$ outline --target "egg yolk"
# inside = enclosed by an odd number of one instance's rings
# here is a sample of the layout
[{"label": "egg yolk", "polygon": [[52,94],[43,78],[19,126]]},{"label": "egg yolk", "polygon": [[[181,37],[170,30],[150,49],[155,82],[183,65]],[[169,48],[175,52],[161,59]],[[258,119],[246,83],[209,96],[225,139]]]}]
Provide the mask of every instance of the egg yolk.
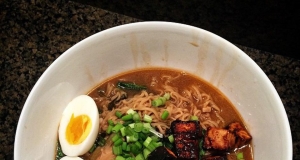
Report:
[{"label": "egg yolk", "polygon": [[73,113],[69,121],[68,125],[66,129],[66,138],[69,143],[73,145],[76,145],[82,143],[86,138],[90,132],[92,124],[91,119],[86,115],[81,115],[74,117],[74,115]]}]

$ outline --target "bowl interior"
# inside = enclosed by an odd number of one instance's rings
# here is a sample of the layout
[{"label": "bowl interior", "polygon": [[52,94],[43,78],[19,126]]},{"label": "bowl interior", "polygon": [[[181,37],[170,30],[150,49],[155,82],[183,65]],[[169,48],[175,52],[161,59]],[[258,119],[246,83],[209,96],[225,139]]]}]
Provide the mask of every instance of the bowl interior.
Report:
[{"label": "bowl interior", "polygon": [[43,74],[30,93],[22,111],[17,130],[15,142],[15,159],[54,159],[58,125],[64,108],[71,99],[78,95],[86,93],[100,82],[105,79],[121,72],[137,68],[152,67],[168,67],[183,70],[196,75],[208,81],[222,91],[236,107],[242,116],[249,130],[253,137],[254,159],[292,159],[291,133],[285,110],[277,93],[270,81],[260,68],[243,52],[227,41],[207,31],[187,25],[164,22],[143,22],[125,25],[109,29],[87,38],[72,47],[59,57]]}]

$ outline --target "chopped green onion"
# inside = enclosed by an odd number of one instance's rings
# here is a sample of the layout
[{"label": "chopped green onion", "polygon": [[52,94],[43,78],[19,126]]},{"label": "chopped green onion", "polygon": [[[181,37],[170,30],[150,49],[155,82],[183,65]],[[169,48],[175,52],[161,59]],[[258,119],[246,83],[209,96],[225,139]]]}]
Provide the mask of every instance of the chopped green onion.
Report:
[{"label": "chopped green onion", "polygon": [[130,150],[130,145],[127,145],[126,150],[128,153]]},{"label": "chopped green onion", "polygon": [[143,127],[142,132],[146,134],[150,132],[149,128],[147,128]]},{"label": "chopped green onion", "polygon": [[160,97],[159,97],[156,99],[155,99],[151,102],[152,106],[158,107],[159,106],[165,105],[166,101],[170,99],[170,94],[169,93],[165,93],[164,96]]},{"label": "chopped green onion", "polygon": [[129,126],[125,127],[125,135],[128,136],[132,136],[134,134],[134,130]]},{"label": "chopped green onion", "polygon": [[140,117],[138,113],[134,113],[133,116],[133,118],[132,119],[136,122],[140,121]]},{"label": "chopped green onion", "polygon": [[137,112],[132,109],[129,109],[126,113],[129,114],[133,114]]},{"label": "chopped green onion", "polygon": [[120,130],[121,135],[123,136],[127,135],[125,133],[125,127],[122,127]]},{"label": "chopped green onion", "polygon": [[134,131],[139,132],[141,132],[143,128],[143,124],[141,123],[135,123],[134,127]]},{"label": "chopped green onion", "polygon": [[125,158],[121,156],[116,156],[115,160],[125,160]]},{"label": "chopped green onion", "polygon": [[114,126],[114,122],[112,120],[108,120],[108,124]]},{"label": "chopped green onion", "polygon": [[122,156],[125,158],[131,157],[133,156],[129,153],[126,153],[125,151],[125,153],[123,152]]},{"label": "chopped green onion", "polygon": [[150,149],[145,148],[143,151],[144,158],[147,159],[149,154],[152,153],[148,150]]},{"label": "chopped green onion", "polygon": [[139,149],[142,149],[142,144],[140,142],[136,141],[135,144]]},{"label": "chopped green onion", "polygon": [[160,138],[156,136],[151,136],[152,140],[152,141],[157,142],[161,139]]},{"label": "chopped green onion", "polygon": [[168,100],[169,100],[171,96],[170,93],[165,93],[163,97],[164,97]]},{"label": "chopped green onion", "polygon": [[122,124],[118,123],[112,128],[112,132],[115,133],[119,131],[123,126]]},{"label": "chopped green onion", "polygon": [[133,144],[130,144],[130,151],[135,155],[139,154],[140,152],[140,151],[137,145]]},{"label": "chopped green onion", "polygon": [[162,98],[160,97],[156,99],[151,102],[151,105],[156,107],[160,106],[164,104]]},{"label": "chopped green onion", "polygon": [[164,110],[161,116],[162,119],[164,120],[168,118],[169,114],[170,113],[166,110]]},{"label": "chopped green onion", "polygon": [[150,143],[146,148],[150,150],[148,151],[152,151],[151,152],[155,150],[156,146],[156,142],[152,141]]},{"label": "chopped green onion", "polygon": [[113,153],[116,155],[121,155],[122,153],[122,146],[113,146]]},{"label": "chopped green onion", "polygon": [[134,128],[135,123],[132,123],[128,125],[129,127]]},{"label": "chopped green onion", "polygon": [[147,147],[148,147],[152,140],[152,138],[151,137],[147,137],[147,138],[143,143],[144,146]]},{"label": "chopped green onion", "polygon": [[146,114],[145,113],[143,120],[148,123],[151,123],[152,121],[152,117]]},{"label": "chopped green onion", "polygon": [[[144,140],[148,137],[142,132],[137,133],[139,134],[139,138],[140,140]],[[144,127],[143,129],[145,129]]]},{"label": "chopped green onion", "polygon": [[163,143],[162,142],[159,142],[155,143],[155,145],[156,147],[163,146]]},{"label": "chopped green onion", "polygon": [[198,117],[196,116],[191,116],[190,120],[198,121]]},{"label": "chopped green onion", "polygon": [[118,141],[117,140],[122,138],[119,134],[115,134],[112,138],[112,141],[114,142]]},{"label": "chopped green onion", "polygon": [[121,117],[123,118],[120,118],[124,121],[132,120],[133,116],[132,114],[128,114]]},{"label": "chopped green onion", "polygon": [[106,131],[107,134],[110,134],[112,131],[113,126],[111,125],[109,125]]},{"label": "chopped green onion", "polygon": [[[113,120],[108,120],[109,128],[106,130],[108,134],[115,133],[112,137],[113,147],[113,154],[121,160],[134,160],[138,159],[143,160],[148,157],[149,154],[153,151],[159,146],[163,146],[163,143],[160,138],[164,136],[158,132],[151,126],[152,118],[150,115],[144,115],[142,119],[138,113],[132,109],[129,109],[126,115],[122,115],[120,111],[115,111],[115,115],[123,120],[114,124]],[[163,119],[163,114],[169,114],[166,109],[161,116]],[[98,147],[98,138],[95,143]],[[168,115],[164,118],[167,119]],[[168,98],[162,98],[162,100]],[[165,146],[165,141],[164,144]],[[171,142],[166,142],[169,143]]]},{"label": "chopped green onion", "polygon": [[237,160],[244,160],[244,157],[242,152],[239,152],[236,154]]},{"label": "chopped green onion", "polygon": [[118,118],[121,118],[122,117],[122,113],[120,111],[116,111],[115,114]]},{"label": "chopped green onion", "polygon": [[169,135],[171,136],[168,136],[169,141],[172,143],[174,143],[174,139],[173,135]]},{"label": "chopped green onion", "polygon": [[138,154],[135,158],[135,160],[145,160],[144,156],[142,155],[144,154],[139,153],[141,154]]},{"label": "chopped green onion", "polygon": [[143,127],[146,128],[151,129],[152,128],[150,123],[143,123]]},{"label": "chopped green onion", "polygon": [[138,134],[136,133],[131,136],[126,136],[126,141],[129,142],[136,142],[138,139]]},{"label": "chopped green onion", "polygon": [[123,142],[122,138],[119,139],[114,142],[114,146],[118,146],[122,144]]},{"label": "chopped green onion", "polygon": [[133,121],[131,120],[127,121],[124,121],[123,126],[128,126],[128,125],[133,123]]},{"label": "chopped green onion", "polygon": [[125,151],[126,151],[127,145],[127,143],[123,141],[122,144],[122,150]]}]

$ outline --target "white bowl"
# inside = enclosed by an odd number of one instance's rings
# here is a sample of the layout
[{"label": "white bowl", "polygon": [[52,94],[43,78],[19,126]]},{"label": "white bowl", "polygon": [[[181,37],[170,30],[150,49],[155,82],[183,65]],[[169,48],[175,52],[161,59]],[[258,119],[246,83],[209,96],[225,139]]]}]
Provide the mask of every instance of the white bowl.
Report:
[{"label": "white bowl", "polygon": [[121,72],[137,68],[156,66],[167,67],[184,70],[203,78],[218,88],[230,99],[242,116],[253,137],[254,159],[261,160],[292,160],[292,142],[288,119],[281,100],[271,82],[257,64],[243,52],[231,43],[214,34],[198,28],[181,24],[165,22],[141,22],[115,27],[88,37],[72,47],[60,56],[44,73],[37,82],[28,97],[21,114],[16,132],[14,158],[18,160],[48,159],[53,160],[55,156],[55,148],[57,140],[57,130],[63,109],[71,99],[80,94],[84,94],[103,80]]}]

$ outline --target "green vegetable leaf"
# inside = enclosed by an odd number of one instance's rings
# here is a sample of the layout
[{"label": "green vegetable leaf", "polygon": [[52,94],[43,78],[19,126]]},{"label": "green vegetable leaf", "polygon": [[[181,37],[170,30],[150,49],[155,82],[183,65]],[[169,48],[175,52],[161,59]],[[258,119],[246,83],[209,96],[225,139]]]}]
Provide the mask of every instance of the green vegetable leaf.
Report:
[{"label": "green vegetable leaf", "polygon": [[143,90],[147,89],[147,87],[142,85],[138,85],[134,83],[130,82],[118,82],[117,85],[119,88],[127,90]]}]

